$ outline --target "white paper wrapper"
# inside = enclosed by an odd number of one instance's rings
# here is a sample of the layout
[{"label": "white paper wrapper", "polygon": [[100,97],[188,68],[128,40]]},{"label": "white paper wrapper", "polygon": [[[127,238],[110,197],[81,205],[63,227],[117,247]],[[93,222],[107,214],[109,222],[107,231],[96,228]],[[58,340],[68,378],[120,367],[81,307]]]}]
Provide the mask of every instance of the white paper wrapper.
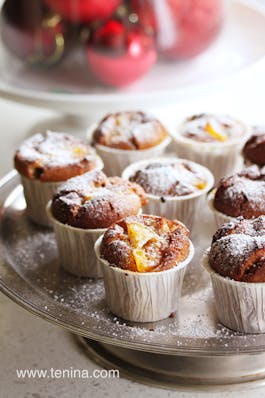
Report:
[{"label": "white paper wrapper", "polygon": [[165,152],[166,148],[171,142],[171,138],[168,137],[160,144],[148,149],[142,150],[123,150],[112,148],[97,144],[95,146],[96,150],[99,155],[103,160],[104,164],[104,172],[109,176],[120,176],[125,167],[134,162],[142,160],[151,159],[161,155]]},{"label": "white paper wrapper", "polygon": [[100,237],[95,244],[95,251],[98,258],[101,262],[103,273],[106,298],[106,301],[110,309],[113,314],[126,320],[137,322],[152,322],[164,319],[168,317],[173,313],[178,314],[178,305],[182,287],[183,280],[186,268],[192,259],[194,252],[193,244],[190,241],[190,252],[188,258],[183,262],[171,269],[165,271],[157,272],[140,273],[123,270],[119,268],[111,266],[108,262],[100,257],[100,245],[103,237]]},{"label": "white paper wrapper", "polygon": [[[30,219],[35,223],[42,226],[51,227],[52,225],[50,221],[47,216],[46,209],[47,203],[53,196],[57,191],[60,185],[61,185],[66,181],[56,182],[41,182],[37,180],[31,180],[21,175],[21,180],[24,190],[24,194],[27,206],[27,213]],[[104,166],[102,160],[97,155],[97,163],[95,169],[102,170]]]},{"label": "white paper wrapper", "polygon": [[216,226],[217,230],[218,229],[225,223],[236,220],[234,219],[236,218],[227,215],[216,210],[214,206],[214,199],[216,191],[216,189],[214,189],[214,190],[210,192],[207,199],[208,203],[208,205],[213,214],[215,220]]},{"label": "white paper wrapper", "polygon": [[235,331],[245,333],[265,333],[265,313],[264,309],[265,305],[265,283],[248,283],[235,281],[221,276],[211,269],[208,258],[209,248],[204,255],[202,261],[203,266],[210,275],[214,293],[217,313],[218,318],[223,325]]},{"label": "white paper wrapper", "polygon": [[[242,159],[240,156],[241,149],[244,144],[244,140],[247,135],[247,131],[244,125],[242,125],[242,135],[237,139],[230,140],[223,143],[204,143],[185,138],[176,132],[173,136],[176,144],[175,146],[177,155],[182,158],[188,159],[201,164],[208,168],[213,174],[217,184],[222,177],[233,174],[237,170],[242,169]],[[180,128],[181,131],[182,126]]]},{"label": "white paper wrapper", "polygon": [[62,223],[55,219],[51,212],[51,203],[48,203],[47,208],[47,214],[54,228],[58,249],[60,263],[65,270],[77,276],[95,278],[102,277],[102,273],[100,264],[95,255],[94,250],[94,245],[100,235],[101,236],[107,229],[86,229],[76,228]]},{"label": "white paper wrapper", "polygon": [[52,225],[50,221],[47,216],[46,210],[46,206],[48,202],[56,192],[58,188],[62,183],[60,182],[41,182],[37,180],[31,180],[21,175],[21,181],[23,186],[25,199],[27,206],[27,214],[30,219],[35,223],[42,226],[51,227]]},{"label": "white paper wrapper", "polygon": [[[200,211],[201,207],[205,204],[207,192],[214,186],[214,180],[213,176],[209,170],[202,166],[197,165],[195,166],[200,167],[202,172],[205,176],[207,183],[206,187],[198,192],[180,197],[166,197],[162,198],[151,194],[146,194],[148,202],[143,209],[144,213],[151,214],[159,216],[163,216],[171,220],[176,219],[180,221],[192,231],[196,218]],[[147,166],[150,163],[150,159],[145,161],[137,162],[129,166],[123,171],[122,178],[127,180],[139,170]],[[182,159],[162,157],[160,158],[155,158],[151,159],[151,163],[155,162],[164,164],[175,162],[181,162],[184,160]]]}]

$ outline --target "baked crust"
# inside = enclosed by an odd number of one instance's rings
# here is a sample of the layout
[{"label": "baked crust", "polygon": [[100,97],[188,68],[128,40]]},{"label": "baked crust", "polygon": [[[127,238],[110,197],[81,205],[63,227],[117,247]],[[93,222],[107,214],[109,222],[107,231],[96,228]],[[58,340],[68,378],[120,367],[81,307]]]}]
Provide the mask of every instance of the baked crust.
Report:
[{"label": "baked crust", "polygon": [[188,257],[190,248],[189,237],[189,232],[185,226],[177,221],[170,221],[165,218],[148,215],[142,215],[140,216],[128,217],[111,226],[104,234],[100,249],[101,256],[113,266],[126,270],[137,272],[157,272],[169,269],[184,261]]},{"label": "baked crust", "polygon": [[133,175],[130,177],[130,181],[135,182],[142,186],[146,193],[161,197],[162,198],[166,196],[174,197],[175,196],[183,196],[191,194],[205,188],[207,183],[206,178],[201,171],[201,169],[194,164],[188,161],[176,162],[169,161],[168,163],[151,162],[146,167],[139,170]]},{"label": "baked crust", "polygon": [[217,115],[206,113],[194,115],[186,119],[182,126],[181,131],[181,135],[187,138],[198,142],[209,143],[222,143],[232,139],[237,139],[241,137],[244,132],[244,128],[242,124],[238,121],[231,117],[226,115]]},{"label": "baked crust", "polygon": [[91,146],[81,139],[67,134],[48,131],[42,134],[37,134],[26,140],[17,151],[14,158],[14,163],[15,167],[20,174],[32,180],[38,180],[44,182],[56,182],[65,181],[70,178],[92,170],[97,166],[97,156],[95,151]]},{"label": "baked crust", "polygon": [[261,169],[256,166],[252,166],[239,173],[232,176],[221,179],[216,192],[214,200],[214,205],[215,209],[229,216],[234,217],[243,216],[244,218],[249,219],[265,214],[265,168]]},{"label": "baked crust", "polygon": [[142,206],[146,203],[145,194],[142,188],[136,184],[125,181],[118,177],[107,178],[103,172],[99,171],[94,171],[71,179],[65,184],[60,189],[54,197],[52,201],[52,213],[55,218],[62,223],[70,225],[77,228],[90,229],[107,228],[113,223],[129,215],[134,215],[138,214]]},{"label": "baked crust", "polygon": [[101,120],[93,134],[93,143],[98,144],[112,148],[127,150],[141,150],[150,148],[159,144],[166,138],[168,137],[167,129],[163,126],[161,122],[153,117],[139,111],[132,111],[130,112],[121,112],[109,114]]},{"label": "baked crust", "polygon": [[218,230],[214,236],[209,256],[209,261],[211,268],[221,275],[237,281],[258,283],[259,282],[265,282],[265,216],[261,216],[257,219],[247,220],[241,217],[232,222],[225,224]]},{"label": "baked crust", "polygon": [[243,155],[246,161],[249,161],[260,166],[265,166],[265,127],[256,127],[252,129],[252,134],[251,136],[246,143],[243,149]]}]

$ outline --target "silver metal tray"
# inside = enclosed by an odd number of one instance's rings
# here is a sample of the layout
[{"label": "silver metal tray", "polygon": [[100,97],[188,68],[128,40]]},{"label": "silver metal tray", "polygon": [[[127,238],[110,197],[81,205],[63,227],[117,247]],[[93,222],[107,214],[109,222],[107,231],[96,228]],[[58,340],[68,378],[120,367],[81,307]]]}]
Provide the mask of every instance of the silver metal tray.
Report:
[{"label": "silver metal tray", "polygon": [[79,278],[69,275],[61,269],[57,259],[57,251],[54,233],[47,229],[38,228],[27,220],[25,213],[25,203],[22,190],[17,173],[13,171],[0,181],[0,287],[3,292],[23,307],[45,319],[64,327],[70,331],[105,344],[110,344],[125,348],[160,354],[197,357],[206,356],[240,356],[244,357],[248,354],[260,354],[265,351],[265,335],[244,335],[233,332],[222,326],[217,320],[210,280],[199,264],[202,252],[210,243],[214,228],[212,216],[206,208],[203,214],[198,214],[198,227],[192,238],[196,248],[195,259],[185,278],[183,292],[180,303],[180,315],[179,320],[173,317],[157,323],[139,324],[129,323],[115,317],[109,312],[104,299],[103,282]]}]

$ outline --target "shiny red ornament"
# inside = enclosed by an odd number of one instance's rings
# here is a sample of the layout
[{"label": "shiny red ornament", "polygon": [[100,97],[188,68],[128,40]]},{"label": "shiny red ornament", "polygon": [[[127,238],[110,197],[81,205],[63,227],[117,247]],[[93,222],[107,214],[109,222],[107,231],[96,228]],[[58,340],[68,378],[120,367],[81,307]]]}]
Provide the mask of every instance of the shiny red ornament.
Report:
[{"label": "shiny red ornament", "polygon": [[155,47],[153,37],[148,34],[138,27],[132,26],[124,26],[121,22],[114,20],[110,20],[95,31],[89,44],[87,50],[87,58],[90,69],[99,80],[106,84],[118,87],[126,86],[146,74],[156,61],[157,56]]},{"label": "shiny red ornament", "polygon": [[6,0],[2,9],[0,29],[3,42],[10,52],[22,60],[31,65],[51,65],[57,63],[63,56],[65,49],[65,36],[66,30],[61,18],[57,15],[51,15],[43,5],[37,1],[33,2],[28,0],[23,0],[18,3],[17,0]]},{"label": "shiny red ornament", "polygon": [[166,57],[174,59],[187,59],[196,56],[205,50],[214,40],[221,28],[223,20],[223,0],[165,0],[162,2],[159,0],[153,0],[157,23],[157,38],[159,49]]},{"label": "shiny red ornament", "polygon": [[45,0],[46,4],[55,12],[60,14],[69,21],[78,23],[83,22],[91,22],[99,20],[103,20],[111,17],[121,3],[121,0]]}]

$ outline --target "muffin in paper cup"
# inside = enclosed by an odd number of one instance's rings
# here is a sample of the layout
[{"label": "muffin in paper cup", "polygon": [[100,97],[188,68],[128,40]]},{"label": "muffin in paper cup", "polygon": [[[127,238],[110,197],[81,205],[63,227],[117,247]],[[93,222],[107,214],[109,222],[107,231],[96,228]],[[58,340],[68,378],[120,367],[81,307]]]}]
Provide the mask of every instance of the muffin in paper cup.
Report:
[{"label": "muffin in paper cup", "polygon": [[96,124],[94,124],[89,128],[87,133],[88,139],[94,146],[99,155],[101,156],[105,165],[104,170],[108,176],[120,176],[124,168],[134,162],[162,155],[167,147],[172,141],[167,128],[154,116],[141,111],[131,111],[122,111],[108,114]]},{"label": "muffin in paper cup", "polygon": [[142,210],[142,205],[146,202],[144,190],[136,184],[130,183],[118,177],[108,178],[101,170],[95,170],[94,173],[90,172],[70,179],[64,184],[59,189],[47,206],[47,214],[54,228],[58,249],[60,262],[63,268],[73,274],[78,276],[89,277],[101,277],[101,271],[94,253],[94,244],[98,237],[111,225],[124,217],[132,215],[136,216],[140,214]]},{"label": "muffin in paper cup", "polygon": [[202,259],[202,265],[207,272],[209,273],[214,293],[217,316],[221,323],[230,329],[238,332],[247,333],[265,333],[265,314],[264,310],[265,302],[265,283],[250,283],[237,281],[220,275],[211,268],[209,262],[209,256],[210,248],[205,253]]},{"label": "muffin in paper cup", "polygon": [[154,157],[161,156],[165,151],[167,147],[171,142],[171,138],[167,137],[159,144],[148,149],[140,150],[125,150],[107,147],[99,144],[95,144],[95,148],[100,157],[103,159],[104,165],[104,172],[109,176],[120,176],[125,168],[132,163],[138,161],[147,159],[151,159]]},{"label": "muffin in paper cup", "polygon": [[[26,177],[22,175],[20,175],[22,185],[27,206],[27,214],[31,221],[32,221],[36,224],[46,227],[51,227],[52,223],[47,216],[46,208],[47,204],[56,192],[61,185],[67,181],[53,182],[44,182],[37,180],[33,180]],[[104,166],[102,161],[98,155],[96,158],[96,167],[92,170],[102,170]]]},{"label": "muffin in paper cup", "polygon": [[101,264],[103,274],[106,300],[111,312],[115,315],[129,321],[138,322],[152,322],[164,319],[174,313],[178,316],[179,299],[181,294],[182,286],[186,268],[192,260],[194,253],[194,247],[190,241],[190,249],[188,257],[181,263],[170,269],[158,272],[150,272],[142,273],[125,270],[113,266],[107,261],[100,256],[100,247],[103,235],[95,242],[95,252],[97,257]]},{"label": "muffin in paper cup", "polygon": [[219,227],[225,223],[236,220],[234,219],[236,218],[227,215],[215,209],[214,204],[214,199],[216,191],[216,189],[213,189],[208,195],[207,200],[209,208],[213,214],[215,220],[216,228],[218,229]]},{"label": "muffin in paper cup", "polygon": [[214,174],[215,181],[219,181],[223,177],[233,173],[236,169],[241,169],[243,163],[240,154],[242,147],[244,144],[244,140],[247,136],[247,128],[243,123],[236,121],[241,128],[241,132],[238,137],[239,138],[234,137],[224,142],[203,142],[191,139],[181,135],[186,123],[183,123],[173,134],[173,138],[175,142],[175,147],[176,153],[179,157],[191,160],[200,163],[209,169]]},{"label": "muffin in paper cup", "polygon": [[103,163],[92,147],[85,141],[69,134],[60,132],[47,131],[45,132],[36,134],[25,140],[20,146],[16,152],[14,158],[14,165],[21,177],[21,181],[24,189],[24,194],[27,206],[27,213],[29,217],[34,223],[44,226],[51,226],[46,213],[45,209],[48,202],[56,192],[60,185],[72,177],[103,168]]},{"label": "muffin in paper cup", "polygon": [[107,229],[85,229],[73,227],[62,223],[53,216],[51,210],[51,200],[46,207],[47,214],[54,228],[57,244],[60,262],[63,268],[70,273],[78,276],[95,278],[102,277],[102,273],[100,263],[94,255],[94,245],[97,240]]},{"label": "muffin in paper cup", "polygon": [[[165,217],[169,219],[176,219],[180,221],[192,231],[197,215],[205,202],[207,193],[214,186],[214,179],[212,173],[206,168],[198,164],[194,165],[198,168],[205,177],[206,183],[205,187],[191,194],[180,196],[159,196],[147,193],[146,192],[147,203],[144,207],[144,212],[147,214],[152,214]],[[122,178],[129,180],[137,171],[142,169],[152,163],[159,163],[163,164],[174,163],[180,163],[187,160],[183,159],[165,157],[153,158],[148,160],[137,162],[127,167],[122,174]]]}]

